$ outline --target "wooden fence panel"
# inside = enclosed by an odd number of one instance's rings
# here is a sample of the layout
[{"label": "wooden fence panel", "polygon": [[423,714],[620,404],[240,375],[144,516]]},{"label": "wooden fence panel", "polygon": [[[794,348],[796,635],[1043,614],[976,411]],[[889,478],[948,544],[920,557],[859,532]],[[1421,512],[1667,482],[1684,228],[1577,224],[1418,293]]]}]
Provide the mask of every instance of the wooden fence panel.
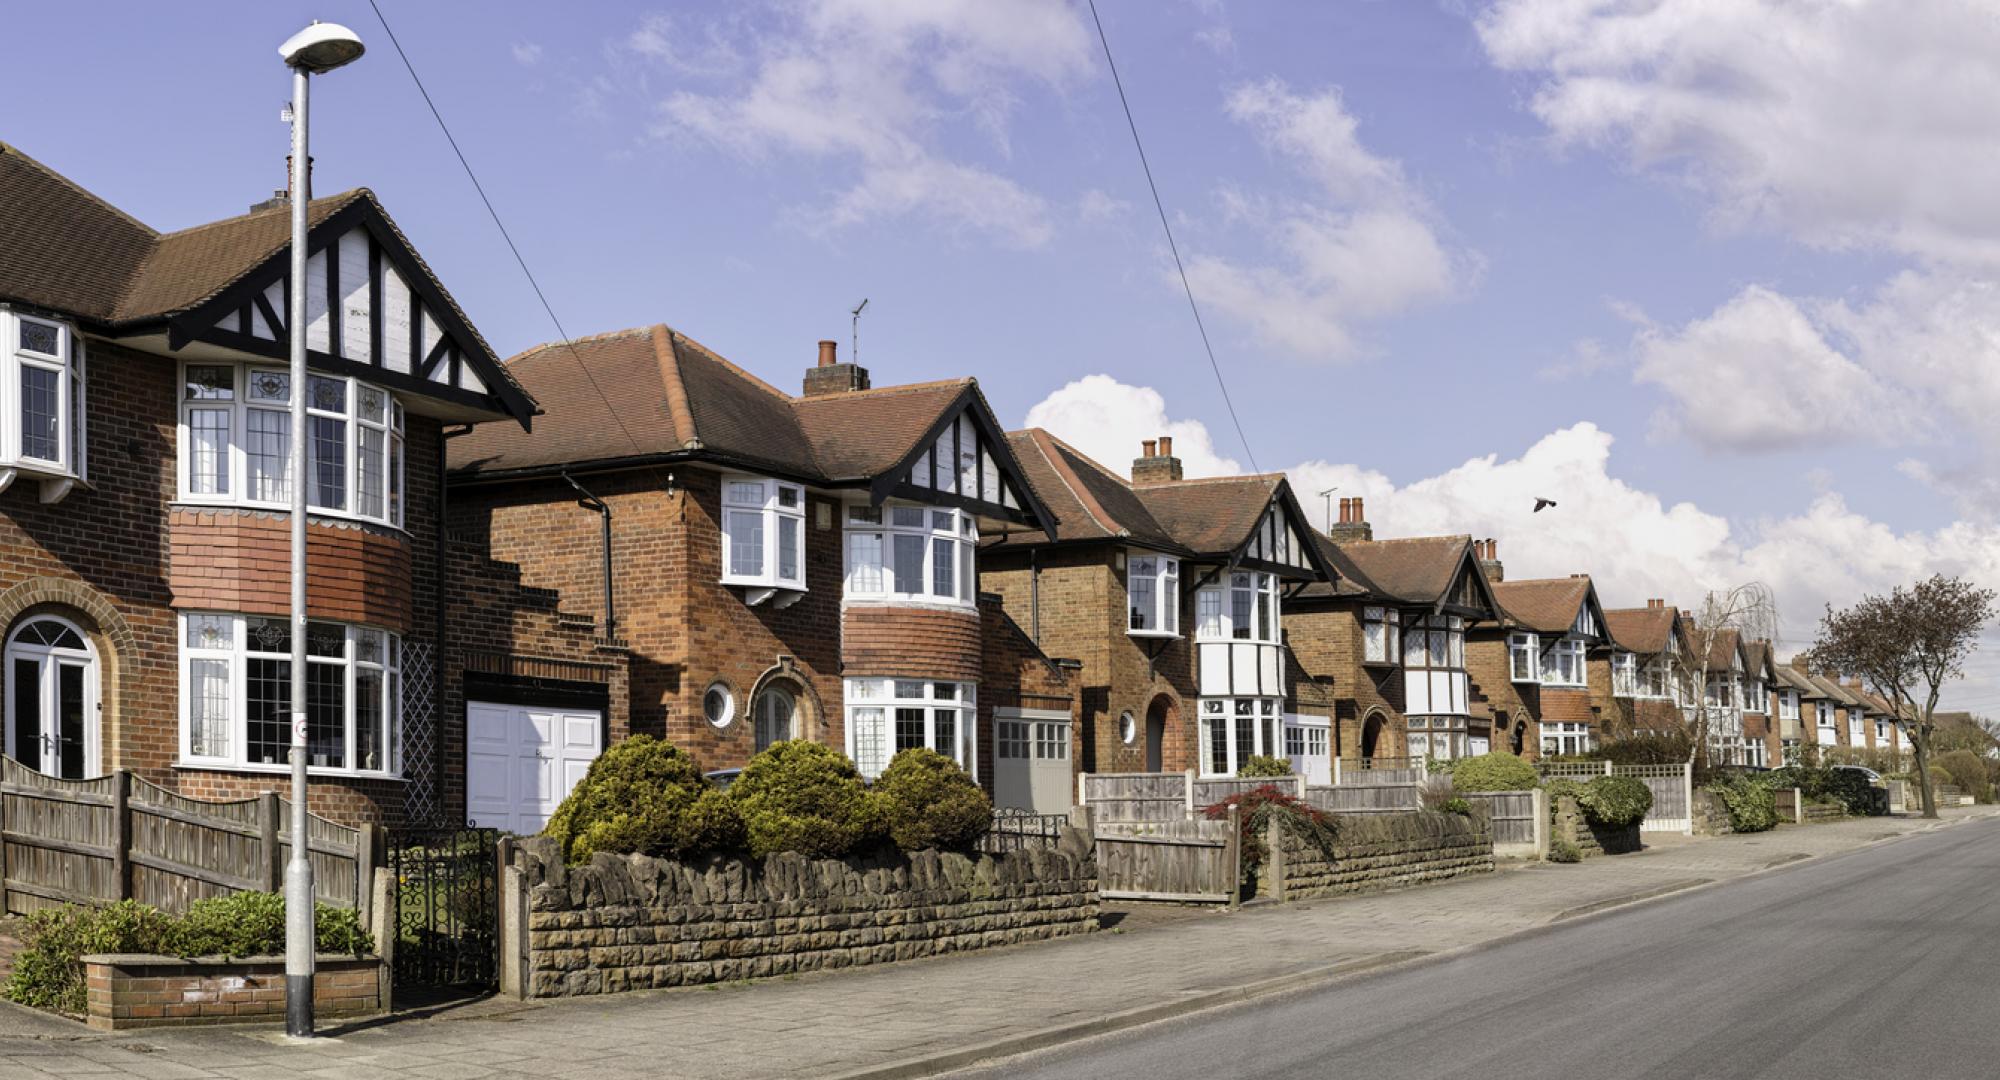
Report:
[{"label": "wooden fence panel", "polygon": [[1090,807],[1099,822],[1142,822],[1183,820],[1187,818],[1188,773],[1084,773],[1082,780],[1083,803]]},{"label": "wooden fence panel", "polygon": [[1340,814],[1362,814],[1406,812],[1421,807],[1417,788],[1414,784],[1394,785],[1343,785],[1337,786],[1312,786],[1307,788],[1306,801],[1322,811]]},{"label": "wooden fence panel", "polygon": [[1513,844],[1535,844],[1537,835],[1534,791],[1463,792],[1461,796],[1469,801],[1486,803],[1492,822],[1493,841],[1496,847]]},{"label": "wooden fence panel", "polygon": [[1653,803],[1641,825],[1642,832],[1665,832],[1692,833],[1691,794],[1691,766],[1686,764],[1665,765],[1633,765],[1615,766],[1613,775],[1637,778],[1645,782],[1653,796]]},{"label": "wooden fence panel", "polygon": [[[186,798],[124,772],[76,782],[47,777],[10,759],[0,758],[0,910],[17,914],[67,903],[99,904],[130,898],[176,913],[199,899],[241,891],[271,889],[279,883],[283,857],[282,801],[274,797],[215,803]],[[365,885],[381,855],[375,829],[343,826],[313,815],[309,837],[318,900],[338,906],[367,909]]]},{"label": "wooden fence panel", "polygon": [[1124,899],[1234,903],[1238,896],[1240,859],[1235,807],[1225,820],[1204,819],[1148,822],[1100,822],[1094,830],[1100,895],[1107,899]]},{"label": "wooden fence panel", "polygon": [[1199,815],[1205,808],[1262,787],[1275,786],[1288,794],[1295,794],[1298,789],[1298,778],[1294,776],[1284,777],[1225,777],[1202,779],[1195,781],[1193,793],[1195,811]]},{"label": "wooden fence panel", "polygon": [[1363,770],[1351,770],[1343,767],[1337,780],[1337,786],[1407,786],[1422,782],[1427,774],[1421,763],[1413,767],[1386,768],[1380,767]]}]

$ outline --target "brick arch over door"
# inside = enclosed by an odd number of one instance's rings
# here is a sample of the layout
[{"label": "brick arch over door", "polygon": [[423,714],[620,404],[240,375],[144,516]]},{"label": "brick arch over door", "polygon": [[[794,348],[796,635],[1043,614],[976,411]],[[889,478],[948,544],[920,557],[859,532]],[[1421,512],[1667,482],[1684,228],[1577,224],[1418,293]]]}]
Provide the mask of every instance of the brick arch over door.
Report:
[{"label": "brick arch over door", "polygon": [[92,637],[97,647],[99,665],[101,767],[107,771],[120,767],[124,740],[122,721],[128,666],[138,658],[138,641],[124,617],[102,594],[79,582],[67,578],[37,577],[22,582],[0,593],[0,633],[9,634],[25,614],[55,614],[69,617]]},{"label": "brick arch over door", "polygon": [[832,727],[828,722],[823,703],[813,683],[787,659],[761,672],[753,684],[745,705],[753,734],[758,700],[769,687],[779,687],[791,694],[798,712],[797,737],[804,741],[825,742]]}]

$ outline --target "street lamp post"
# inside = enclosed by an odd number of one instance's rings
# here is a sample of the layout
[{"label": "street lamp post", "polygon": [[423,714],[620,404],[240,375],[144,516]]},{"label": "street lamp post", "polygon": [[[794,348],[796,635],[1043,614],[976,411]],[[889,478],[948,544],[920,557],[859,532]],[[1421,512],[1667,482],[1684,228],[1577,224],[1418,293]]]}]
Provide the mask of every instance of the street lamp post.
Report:
[{"label": "street lamp post", "polygon": [[301,1038],[313,1035],[313,986],[315,955],[314,885],[309,853],[306,684],[307,662],[306,549],[307,527],[307,304],[306,300],[308,208],[310,199],[309,134],[309,77],[336,69],[360,57],[365,49],[356,34],[341,25],[315,22],[283,43],[279,52],[293,74],[291,189],[290,295],[288,309],[290,417],[290,551],[291,847],[285,875],[286,937],[286,1022],[288,1035]]}]

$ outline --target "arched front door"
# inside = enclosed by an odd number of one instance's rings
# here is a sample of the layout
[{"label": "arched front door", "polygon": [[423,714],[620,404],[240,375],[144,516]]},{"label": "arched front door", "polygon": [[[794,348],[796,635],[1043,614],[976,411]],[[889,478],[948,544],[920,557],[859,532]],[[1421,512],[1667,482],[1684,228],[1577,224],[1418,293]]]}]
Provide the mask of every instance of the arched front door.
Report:
[{"label": "arched front door", "polygon": [[1148,708],[1145,725],[1145,770],[1149,772],[1163,772],[1163,754],[1170,702],[1164,695],[1155,699]]},{"label": "arched front door", "polygon": [[1361,758],[1366,759],[1374,759],[1378,754],[1384,723],[1381,713],[1371,713],[1364,722],[1361,739]]},{"label": "arched front door", "polygon": [[789,691],[779,686],[774,685],[766,688],[758,699],[755,711],[755,748],[759,753],[776,742],[797,738],[797,700]]},{"label": "arched front door", "polygon": [[80,779],[100,775],[98,661],[92,644],[76,626],[58,617],[42,616],[25,621],[9,636],[5,649],[5,748],[8,756],[45,774],[68,779]]}]

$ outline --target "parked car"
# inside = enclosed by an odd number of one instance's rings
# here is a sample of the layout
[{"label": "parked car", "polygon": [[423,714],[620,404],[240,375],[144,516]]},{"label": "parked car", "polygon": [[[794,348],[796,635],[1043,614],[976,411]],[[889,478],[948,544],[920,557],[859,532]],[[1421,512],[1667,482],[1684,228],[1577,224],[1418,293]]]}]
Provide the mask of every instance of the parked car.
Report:
[{"label": "parked car", "polygon": [[1832,772],[1858,777],[1865,782],[1869,790],[1869,802],[1867,813],[1874,815],[1884,815],[1890,812],[1888,785],[1879,773],[1866,767],[1855,765],[1837,765],[1832,767]]},{"label": "parked car", "polygon": [[741,767],[736,767],[709,771],[704,774],[706,778],[712,782],[719,788],[726,790],[743,771]]}]

